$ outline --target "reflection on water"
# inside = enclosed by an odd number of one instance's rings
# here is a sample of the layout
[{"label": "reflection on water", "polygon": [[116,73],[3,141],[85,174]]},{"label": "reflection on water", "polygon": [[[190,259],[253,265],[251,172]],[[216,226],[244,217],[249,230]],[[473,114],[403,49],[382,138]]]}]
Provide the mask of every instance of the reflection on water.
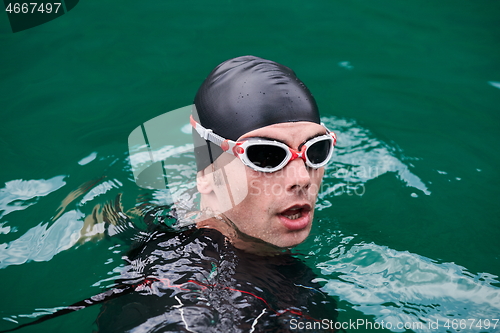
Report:
[{"label": "reflection on water", "polygon": [[40,180],[13,180],[5,183],[5,187],[0,190],[0,219],[6,215],[14,211],[26,209],[28,207],[36,203],[36,200],[32,200],[49,194],[65,185],[64,176],[57,176],[47,180],[42,179]]},{"label": "reflection on water", "polygon": [[492,86],[500,89],[500,82],[489,81],[491,82],[487,82]]},{"label": "reflection on water", "polygon": [[[359,126],[355,121],[332,117],[323,117],[322,120],[328,128],[334,129],[338,138],[333,162],[328,165],[325,171],[324,184],[319,197],[318,210],[332,206],[330,201],[333,197],[346,193],[352,195],[363,195],[365,191],[365,183],[386,173],[392,172],[409,187],[415,188],[416,192],[420,192],[426,195],[431,194],[425,183],[415,174],[410,170],[411,164],[406,164],[397,157],[401,154],[397,148],[383,142],[372,135],[370,131]],[[405,160],[412,160],[406,156]]]},{"label": "reflection on water", "polygon": [[[32,227],[34,221],[28,220],[22,225],[7,221],[0,224],[0,233],[7,234],[14,232],[21,228],[28,230],[15,239],[5,243],[0,243],[0,269],[12,265],[19,265],[32,261],[48,261],[60,252],[91,239],[102,238],[105,232],[110,235],[120,233],[123,229],[116,217],[121,210],[114,207],[112,203],[106,202],[102,204],[94,202],[97,197],[111,190],[120,188],[123,184],[116,179],[103,181],[104,177],[84,183],[69,193],[54,211],[54,207],[47,207],[45,218],[49,222],[43,221]],[[0,190],[0,205],[1,217],[13,212],[23,210],[36,203],[37,197],[46,196],[65,186],[64,176],[57,176],[47,180],[16,180],[7,182],[5,188]],[[93,206],[92,214],[86,215],[80,210],[87,204]]]},{"label": "reflection on water", "polygon": [[56,254],[69,248],[76,244],[80,236],[80,231],[83,225],[82,219],[84,215],[80,212],[73,210],[64,214],[50,226],[46,223],[42,223],[30,229],[20,237],[7,244],[0,244],[0,268],[4,268],[10,265],[18,265],[23,264],[29,261],[48,261]]},{"label": "reflection on water", "polygon": [[[471,274],[465,268],[453,263],[438,263],[434,260],[404,251],[396,251],[384,246],[362,243],[351,245],[352,237],[346,237],[341,245],[334,247],[330,253],[331,259],[317,265],[327,282],[325,288],[329,293],[349,302],[356,309],[375,317],[377,322],[391,322],[394,328],[399,323],[410,323],[421,322],[426,323],[418,332],[447,332],[446,328],[442,327],[438,330],[429,328],[428,323],[438,321],[443,324],[450,319],[497,319],[500,312],[500,288],[491,285],[499,282],[496,277],[487,273]],[[466,330],[472,332],[495,332],[487,330],[477,328]],[[392,329],[397,333],[405,330]]]}]

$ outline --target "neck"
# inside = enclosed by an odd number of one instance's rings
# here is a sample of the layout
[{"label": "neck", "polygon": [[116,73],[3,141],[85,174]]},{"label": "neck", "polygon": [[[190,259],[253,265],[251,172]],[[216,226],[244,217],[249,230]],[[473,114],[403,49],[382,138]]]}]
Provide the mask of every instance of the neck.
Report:
[{"label": "neck", "polygon": [[209,228],[217,230],[227,238],[235,248],[250,253],[262,256],[275,256],[283,253],[287,249],[280,248],[272,244],[263,241],[257,238],[248,235],[240,231],[234,223],[224,214],[222,213],[197,223],[197,228]]}]

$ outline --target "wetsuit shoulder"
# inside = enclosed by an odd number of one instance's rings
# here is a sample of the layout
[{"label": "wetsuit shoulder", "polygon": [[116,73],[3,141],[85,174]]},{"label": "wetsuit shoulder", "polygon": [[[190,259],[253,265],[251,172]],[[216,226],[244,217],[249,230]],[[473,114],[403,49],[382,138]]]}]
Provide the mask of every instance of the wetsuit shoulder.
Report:
[{"label": "wetsuit shoulder", "polygon": [[147,278],[151,283],[140,285],[131,293],[105,303],[97,322],[101,332],[123,332],[131,330],[162,332],[173,332],[189,330],[199,332],[248,332],[254,327],[257,331],[273,329],[286,332],[291,319],[296,318],[304,320],[313,318],[320,311],[323,320],[326,312],[330,318],[337,313],[323,310],[327,309],[335,311],[335,305],[320,292],[312,281],[313,277],[312,271],[301,261],[289,255],[264,258],[237,250],[217,231],[210,229],[195,229],[176,234],[159,232],[151,237],[149,242],[129,260],[122,273],[120,283],[136,283]]}]

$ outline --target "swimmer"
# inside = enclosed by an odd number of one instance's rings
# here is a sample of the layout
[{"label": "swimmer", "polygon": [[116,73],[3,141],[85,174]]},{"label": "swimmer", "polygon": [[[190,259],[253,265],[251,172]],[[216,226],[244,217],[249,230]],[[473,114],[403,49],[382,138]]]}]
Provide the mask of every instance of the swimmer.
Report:
[{"label": "swimmer", "polygon": [[[227,224],[221,224],[217,218],[198,224],[204,227],[217,229],[232,241],[233,245],[242,249],[249,245],[237,237],[231,236],[236,232],[259,240],[279,248],[289,248],[303,242],[310,233],[316,200],[326,164],[330,160],[336,139],[321,123],[316,102],[307,88],[295,75],[291,69],[274,62],[255,57],[248,56],[229,60],[218,66],[203,83],[195,98],[195,115],[190,119],[194,128],[193,137],[197,147],[196,152],[198,171],[197,185],[201,196],[202,208],[217,212],[231,200],[226,193],[227,188],[247,188],[245,195],[237,205],[221,215]],[[209,133],[205,141],[202,136]]]},{"label": "swimmer", "polygon": [[321,124],[317,105],[312,95],[291,69],[275,62],[251,56],[245,56],[226,61],[215,68],[202,84],[195,98],[191,121],[197,166],[197,188],[201,196],[201,210],[211,213],[208,218],[199,220],[195,227],[183,232],[157,229],[145,245],[137,248],[128,257],[129,264],[123,270],[119,284],[133,286],[132,292],[104,303],[97,323],[101,332],[292,332],[292,322],[309,322],[308,332],[333,331],[320,325],[322,320],[335,321],[337,316],[335,301],[321,292],[311,269],[289,252],[290,248],[303,242],[310,233],[316,200],[326,164],[331,159],[336,136]]}]

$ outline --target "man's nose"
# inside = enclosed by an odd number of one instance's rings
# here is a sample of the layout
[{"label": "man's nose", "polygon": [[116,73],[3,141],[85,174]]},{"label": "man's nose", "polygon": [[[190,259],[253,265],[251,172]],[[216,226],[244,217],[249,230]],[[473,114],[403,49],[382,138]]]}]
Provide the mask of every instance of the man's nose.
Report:
[{"label": "man's nose", "polygon": [[311,184],[311,176],[307,166],[302,158],[298,158],[288,163],[286,167],[286,177],[287,191],[295,191],[307,189]]}]

